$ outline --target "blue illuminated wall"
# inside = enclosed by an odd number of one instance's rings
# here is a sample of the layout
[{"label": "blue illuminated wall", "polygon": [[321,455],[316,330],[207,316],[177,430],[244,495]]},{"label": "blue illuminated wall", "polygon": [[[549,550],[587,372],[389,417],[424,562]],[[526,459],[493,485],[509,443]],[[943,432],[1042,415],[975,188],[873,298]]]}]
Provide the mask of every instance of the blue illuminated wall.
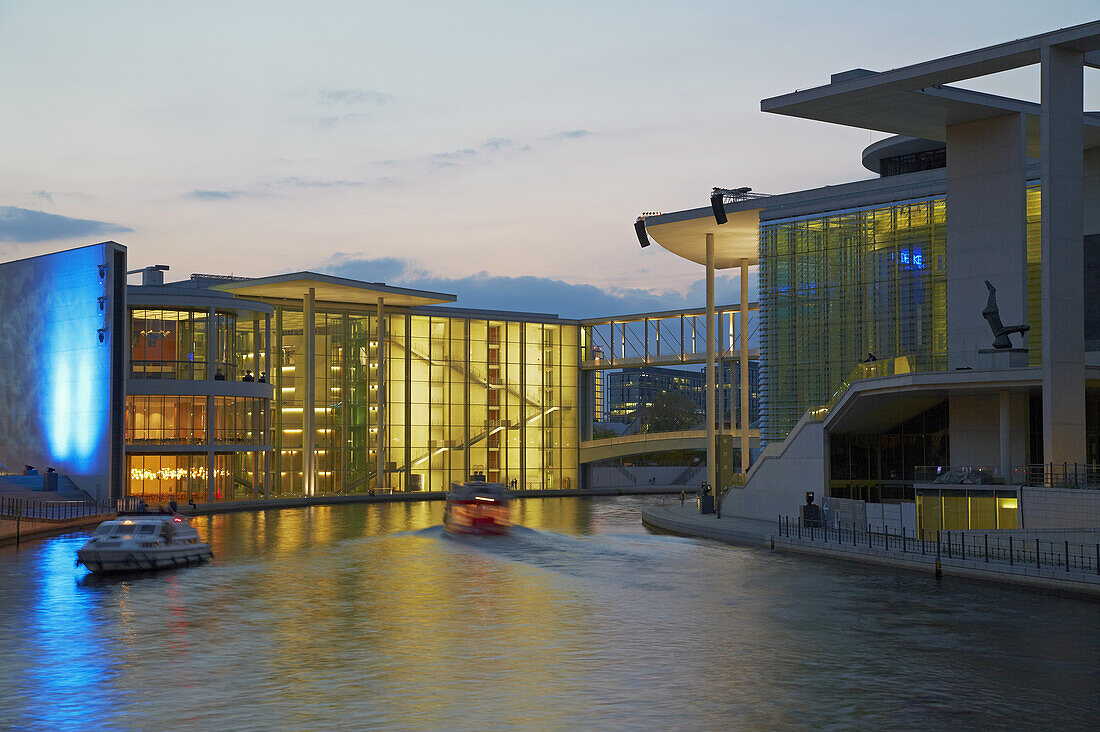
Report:
[{"label": "blue illuminated wall", "polygon": [[125,310],[125,248],[113,241],[33,258],[0,264],[0,459],[10,471],[20,471],[25,463],[36,466],[43,473],[48,466],[71,478],[77,486],[99,500],[117,495],[122,443],[121,404],[124,361],[118,357],[126,335],[117,327]]}]

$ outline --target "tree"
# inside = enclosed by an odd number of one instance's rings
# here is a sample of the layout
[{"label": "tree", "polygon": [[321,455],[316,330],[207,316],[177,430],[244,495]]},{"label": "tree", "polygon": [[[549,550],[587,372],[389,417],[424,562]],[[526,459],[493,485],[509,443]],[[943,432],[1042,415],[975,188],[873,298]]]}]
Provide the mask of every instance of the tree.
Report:
[{"label": "tree", "polygon": [[689,396],[683,392],[673,391],[660,393],[655,397],[654,404],[647,409],[643,425],[643,432],[650,433],[686,430],[695,425],[699,420],[695,405]]},{"label": "tree", "polygon": [[619,435],[613,429],[596,425],[593,429],[593,439],[603,439],[616,437]]}]

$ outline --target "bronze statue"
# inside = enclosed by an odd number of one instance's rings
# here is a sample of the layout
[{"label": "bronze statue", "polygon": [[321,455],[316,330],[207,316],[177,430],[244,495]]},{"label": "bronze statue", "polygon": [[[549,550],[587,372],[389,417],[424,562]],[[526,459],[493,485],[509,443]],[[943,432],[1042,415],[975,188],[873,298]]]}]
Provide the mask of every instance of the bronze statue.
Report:
[{"label": "bronze statue", "polygon": [[993,348],[998,349],[1008,349],[1013,346],[1008,334],[1015,333],[1022,334],[1029,330],[1031,326],[1024,324],[1004,327],[1001,320],[996,299],[996,288],[986,279],[985,284],[989,292],[988,302],[982,312],[983,317],[987,320],[994,335]]}]

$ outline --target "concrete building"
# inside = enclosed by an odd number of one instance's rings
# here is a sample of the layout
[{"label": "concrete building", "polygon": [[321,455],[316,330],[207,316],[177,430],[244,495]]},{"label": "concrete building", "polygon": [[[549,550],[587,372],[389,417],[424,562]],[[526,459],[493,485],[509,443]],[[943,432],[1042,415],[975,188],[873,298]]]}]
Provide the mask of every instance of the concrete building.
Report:
[{"label": "concrete building", "polygon": [[[776,196],[720,195],[717,206],[644,217],[648,235],[670,251],[713,269],[759,264],[764,452],[741,487],[725,495],[724,513],[771,519],[780,514],[796,515],[806,492],[875,501],[914,501],[921,529],[1033,526],[1046,500],[1038,490],[1072,489],[1083,521],[1100,521],[1100,492],[1074,489],[1100,482],[1100,368],[1098,308],[1092,287],[1100,274],[1100,115],[1083,112],[1083,69],[1100,64],[1100,23],[1092,23],[880,73],[859,69],[833,75],[829,84],[761,101],[762,111],[895,134],[864,151],[864,162],[879,178]],[[1042,101],[1038,104],[952,87],[952,83],[1032,64],[1040,65]],[[1003,328],[1018,324],[1030,326],[1022,335]]]}]

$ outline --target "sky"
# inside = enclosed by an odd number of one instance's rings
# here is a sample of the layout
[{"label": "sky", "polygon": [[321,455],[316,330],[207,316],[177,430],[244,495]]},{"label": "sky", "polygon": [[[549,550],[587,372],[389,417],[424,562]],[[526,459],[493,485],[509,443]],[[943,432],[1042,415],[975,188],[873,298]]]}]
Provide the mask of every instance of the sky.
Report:
[{"label": "sky", "polygon": [[[0,2],[0,261],[111,239],[128,246],[130,268],[168,263],[170,280],[195,272],[260,276],[284,271],[311,270],[457,294],[459,306],[503,308],[583,317],[702,305],[702,270],[656,246],[640,250],[631,224],[639,213],[705,207],[712,185],[778,193],[872,177],[860,164],[861,148],[885,135],[761,113],[759,99],[827,83],[829,74],[856,67],[883,70],[1094,20],[1096,2],[843,2],[524,2],[151,2]],[[1033,67],[967,83],[967,87],[1037,100],[1039,75]],[[1100,109],[1098,71],[1086,70],[1086,109]],[[737,301],[737,278],[721,275],[718,301]]]}]

